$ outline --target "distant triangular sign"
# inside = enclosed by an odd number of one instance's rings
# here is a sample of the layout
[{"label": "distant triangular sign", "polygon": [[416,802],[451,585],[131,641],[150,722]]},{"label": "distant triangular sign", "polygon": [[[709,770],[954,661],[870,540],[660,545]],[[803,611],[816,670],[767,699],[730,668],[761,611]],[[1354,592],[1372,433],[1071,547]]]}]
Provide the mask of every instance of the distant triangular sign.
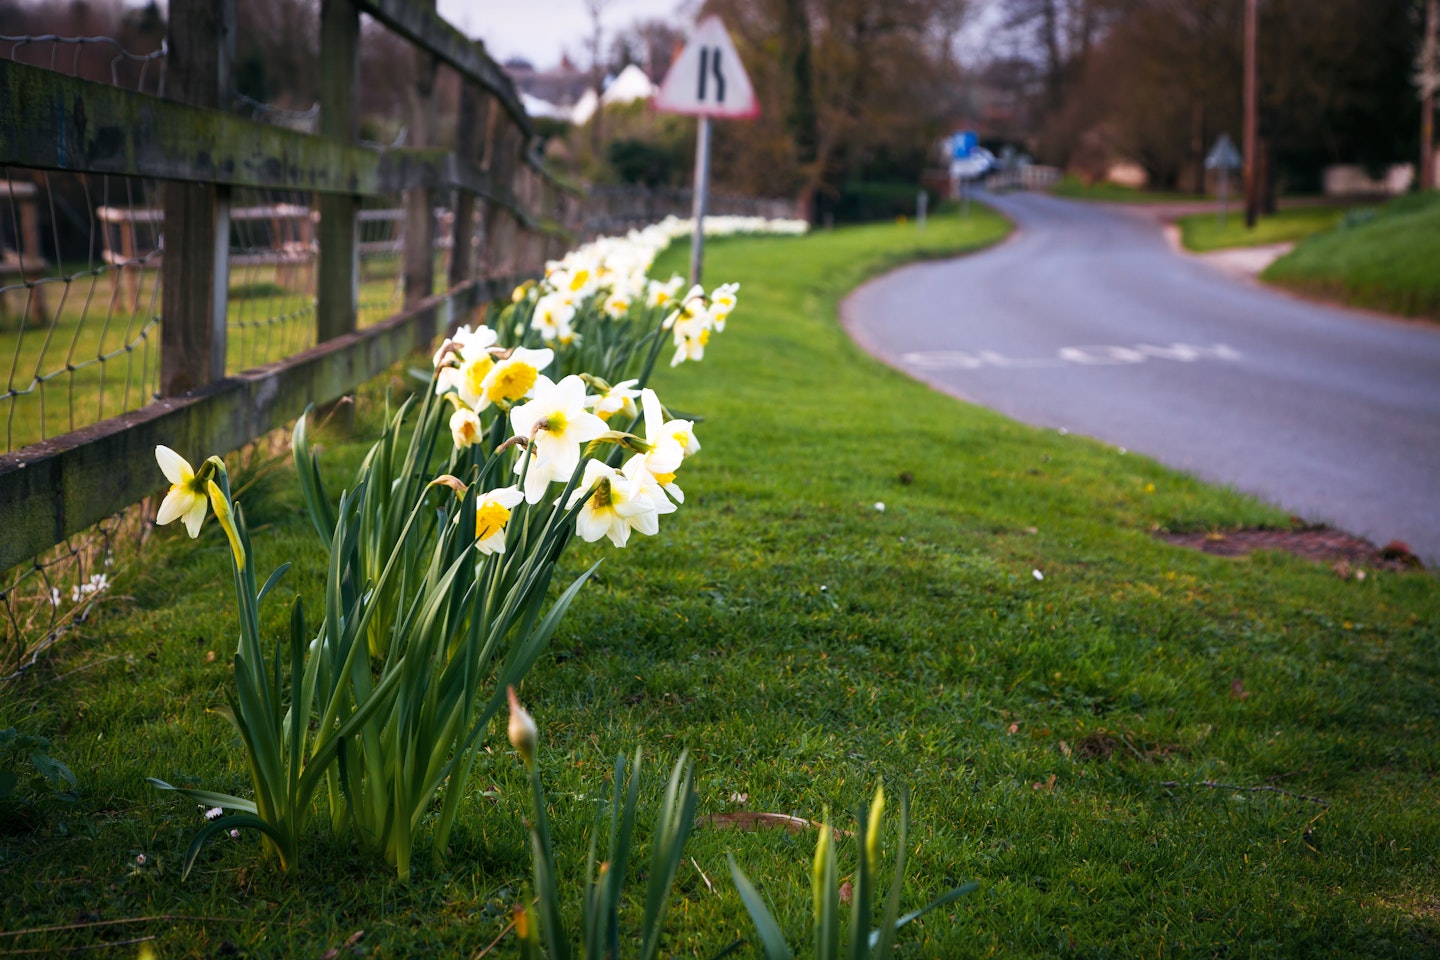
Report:
[{"label": "distant triangular sign", "polygon": [[723,118],[752,118],[759,115],[759,105],[739,57],[721,20],[711,15],[699,23],[694,34],[670,68],[655,99],[655,107],[664,112]]},{"label": "distant triangular sign", "polygon": [[1243,158],[1228,134],[1222,133],[1215,143],[1205,160],[1205,168],[1211,170],[1237,170],[1243,168]]}]

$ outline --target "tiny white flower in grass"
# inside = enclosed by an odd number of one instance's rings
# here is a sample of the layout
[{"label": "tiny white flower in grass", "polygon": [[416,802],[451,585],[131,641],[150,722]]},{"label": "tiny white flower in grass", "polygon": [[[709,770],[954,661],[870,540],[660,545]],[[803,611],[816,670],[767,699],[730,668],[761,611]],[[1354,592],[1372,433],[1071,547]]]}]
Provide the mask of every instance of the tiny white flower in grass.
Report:
[{"label": "tiny white flower in grass", "polygon": [[601,435],[607,428],[603,420],[585,409],[585,384],[578,375],[570,375],[555,384],[542,374],[536,381],[533,400],[512,409],[510,416],[512,427],[516,434],[531,439],[525,455],[517,459],[514,472],[524,475],[525,498],[530,504],[538,503],[551,480],[568,481],[579,463],[581,445]]},{"label": "tiny white flower in grass", "polygon": [[222,807],[216,806],[211,808],[205,809],[203,815],[205,820],[212,821],[217,819],[222,816],[224,812]]},{"label": "tiny white flower in grass", "polygon": [[52,607],[59,607],[62,601],[62,595],[60,589],[57,587],[51,587],[49,596],[49,600]]},{"label": "tiny white flower in grass", "polygon": [[197,478],[196,472],[187,460],[166,445],[156,445],[156,459],[164,475],[172,484],[159,509],[156,519],[157,525],[165,525],[181,518],[191,539],[198,537],[207,512],[209,497],[205,479]]},{"label": "tiny white flower in grass", "polygon": [[484,555],[505,553],[506,529],[512,511],[523,499],[525,495],[514,485],[479,493],[476,508],[476,548]]},{"label": "tiny white flower in grass", "polygon": [[1033,569],[1032,574],[1033,578],[1037,581],[1043,581],[1045,578],[1043,573],[1038,569]]},{"label": "tiny white flower in grass", "polygon": [[885,503],[877,501],[874,505],[874,509],[878,512],[883,513],[886,508]]},{"label": "tiny white flower in grass", "polygon": [[146,865],[147,861],[147,857],[143,852],[135,857],[135,861],[138,866],[142,866]]},{"label": "tiny white flower in grass", "polygon": [[594,413],[603,420],[607,421],[617,413],[633,418],[638,412],[634,399],[640,395],[634,387],[638,383],[638,379],[629,379],[616,384],[604,393],[587,398],[587,402],[591,404]]},{"label": "tiny white flower in grass", "polygon": [[631,529],[637,529],[650,536],[658,530],[658,517],[655,502],[644,493],[640,474],[645,472],[642,467],[629,473],[618,471],[599,460],[589,460],[578,489],[573,493],[566,507],[572,508],[583,499],[583,504],[576,516],[576,532],[588,543],[607,536],[616,547],[625,547]]},{"label": "tiny white flower in grass", "polygon": [[229,836],[233,839],[239,839],[240,835],[240,831],[236,828],[232,828],[229,832]]},{"label": "tiny white flower in grass", "polygon": [[540,373],[553,361],[554,353],[549,348],[533,349],[516,347],[506,359],[498,360],[485,376],[481,388],[483,408],[491,403],[510,404],[526,397],[535,385]]},{"label": "tiny white flower in grass", "polygon": [[449,421],[449,426],[454,444],[457,449],[463,449],[478,443],[482,436],[482,426],[477,414],[468,407],[462,406],[453,412]]},{"label": "tiny white flower in grass", "polygon": [[507,687],[507,696],[509,707],[509,719],[507,727],[508,738],[519,754],[526,766],[533,769],[538,738],[538,727],[529,713],[522,707],[512,685]]}]

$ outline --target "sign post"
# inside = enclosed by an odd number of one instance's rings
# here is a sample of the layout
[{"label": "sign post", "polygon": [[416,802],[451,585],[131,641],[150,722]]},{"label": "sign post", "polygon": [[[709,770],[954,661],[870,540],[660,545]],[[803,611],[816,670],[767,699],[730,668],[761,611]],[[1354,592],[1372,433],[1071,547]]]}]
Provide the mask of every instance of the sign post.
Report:
[{"label": "sign post", "polygon": [[1243,158],[1228,134],[1222,133],[1205,159],[1205,169],[1218,171],[1218,189],[1220,204],[1217,214],[1217,219],[1221,228],[1225,228],[1228,211],[1228,181],[1230,172],[1242,169],[1244,164]]},{"label": "sign post", "polygon": [[732,42],[720,19],[713,16],[700,21],[692,37],[670,68],[656,97],[655,105],[660,111],[698,116],[693,208],[693,230],[690,273],[691,284],[701,283],[703,262],[704,224],[708,196],[712,118],[748,119],[758,115],[759,110],[754,91]]}]

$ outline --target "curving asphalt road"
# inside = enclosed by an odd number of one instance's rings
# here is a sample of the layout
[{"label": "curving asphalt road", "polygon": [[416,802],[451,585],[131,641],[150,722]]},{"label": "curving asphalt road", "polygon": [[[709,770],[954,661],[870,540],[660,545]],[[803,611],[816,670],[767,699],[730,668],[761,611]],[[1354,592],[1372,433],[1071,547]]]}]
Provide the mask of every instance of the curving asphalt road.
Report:
[{"label": "curving asphalt road", "polygon": [[1440,561],[1440,328],[1309,303],[1223,274],[1209,265],[1171,252],[1155,220],[1142,212],[1025,193],[988,199],[1019,226],[1011,240],[979,255],[905,267],[864,285],[844,302],[841,314],[855,339],[876,356],[944,391],[1032,424],[1064,428],[1150,455],[1169,466],[1251,493],[1311,521],[1323,521],[1381,544],[1402,539],[1431,566]]}]

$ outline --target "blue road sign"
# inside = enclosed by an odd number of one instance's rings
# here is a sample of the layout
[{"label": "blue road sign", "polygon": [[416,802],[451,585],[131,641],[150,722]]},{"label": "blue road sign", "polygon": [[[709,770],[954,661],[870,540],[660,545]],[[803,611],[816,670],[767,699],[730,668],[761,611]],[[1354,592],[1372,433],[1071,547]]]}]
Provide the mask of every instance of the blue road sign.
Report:
[{"label": "blue road sign", "polygon": [[975,131],[958,131],[951,136],[950,141],[952,160],[965,160],[970,158],[978,145],[978,139]]}]

